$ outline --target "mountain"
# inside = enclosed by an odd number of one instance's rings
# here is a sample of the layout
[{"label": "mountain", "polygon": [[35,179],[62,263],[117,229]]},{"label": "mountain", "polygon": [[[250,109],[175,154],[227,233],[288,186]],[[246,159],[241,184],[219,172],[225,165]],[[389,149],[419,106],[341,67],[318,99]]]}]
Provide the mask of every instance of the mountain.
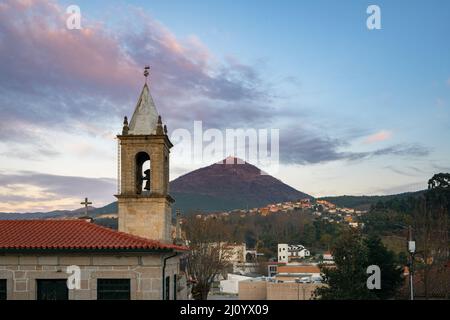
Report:
[{"label": "mountain", "polygon": [[[170,182],[170,194],[176,201],[173,208],[180,209],[184,214],[196,211],[216,211],[260,207],[270,204],[312,197],[289,186],[269,175],[262,173],[260,169],[250,164],[234,158],[228,158],[220,162],[188,173]],[[73,210],[59,210],[45,213],[41,212],[29,213],[0,213],[0,219],[44,219],[53,218],[76,217],[83,215],[84,208]],[[93,217],[108,214],[117,213],[117,201],[96,209],[90,206],[89,215]]]},{"label": "mountain", "polygon": [[196,211],[213,211],[239,209],[246,208],[261,207],[271,203],[276,203],[312,197],[289,186],[277,179],[267,174],[262,174],[261,170],[253,165],[236,158],[228,158],[220,162],[191,172],[179,177],[170,183],[170,193],[176,200],[174,207],[175,209],[179,208],[185,213]]},{"label": "mountain", "polygon": [[336,196],[322,197],[317,200],[325,200],[330,202],[340,207],[344,207],[365,210],[369,209],[371,205],[375,205],[379,202],[384,202],[396,200],[400,200],[405,199],[411,197],[415,198],[423,194],[427,190],[421,190],[414,192],[408,192],[397,194],[390,195],[372,196],[351,196],[347,195],[341,196]]},{"label": "mountain", "polygon": [[[48,212],[40,212],[18,213],[13,213],[15,212],[10,213],[0,212],[0,220],[9,220],[32,219],[54,219],[61,218],[78,217],[84,215],[84,207],[79,209],[71,210],[56,210]],[[89,215],[99,209],[89,206]]]},{"label": "mountain", "polygon": [[[312,197],[285,184],[281,181],[267,174],[262,174],[261,170],[252,165],[234,158],[228,158],[222,161],[186,174],[170,182],[170,193],[176,201],[173,206],[174,209],[179,209],[184,213],[189,213],[197,211],[224,211],[257,207],[261,207],[269,204]],[[345,196],[323,197],[319,199],[330,201],[340,207],[346,207],[360,209],[368,209],[371,205],[381,202],[400,200],[421,195],[425,191],[418,191],[391,195],[379,196]],[[84,207],[74,210],[57,210],[49,212],[19,213],[0,213],[0,220],[25,219],[73,218],[84,215]],[[117,202],[113,202],[103,207],[97,208],[89,207],[89,215],[93,217],[117,213]]]}]

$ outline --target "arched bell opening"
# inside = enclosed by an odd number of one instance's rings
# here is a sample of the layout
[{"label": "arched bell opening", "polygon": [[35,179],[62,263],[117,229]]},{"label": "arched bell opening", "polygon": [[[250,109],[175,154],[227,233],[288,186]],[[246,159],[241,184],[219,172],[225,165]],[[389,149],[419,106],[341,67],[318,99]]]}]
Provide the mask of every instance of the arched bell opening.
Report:
[{"label": "arched bell opening", "polygon": [[145,152],[139,152],[136,156],[136,180],[135,178],[136,184],[136,194],[150,193],[151,189],[151,175],[150,156]]}]

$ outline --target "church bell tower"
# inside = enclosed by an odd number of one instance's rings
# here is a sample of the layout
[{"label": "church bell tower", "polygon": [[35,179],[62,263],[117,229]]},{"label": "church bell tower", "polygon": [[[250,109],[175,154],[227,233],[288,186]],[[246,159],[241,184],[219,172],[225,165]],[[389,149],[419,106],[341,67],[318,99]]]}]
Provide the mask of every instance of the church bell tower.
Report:
[{"label": "church bell tower", "polygon": [[171,242],[171,226],[172,214],[171,205],[174,201],[169,194],[169,155],[172,144],[167,135],[167,127],[163,125],[152,98],[147,83],[147,78],[149,74],[149,67],[145,67],[144,73],[146,80],[129,124],[126,116],[124,120],[122,134],[117,135],[119,146],[119,192],[116,196],[118,200],[118,211],[119,231],[163,242]]}]

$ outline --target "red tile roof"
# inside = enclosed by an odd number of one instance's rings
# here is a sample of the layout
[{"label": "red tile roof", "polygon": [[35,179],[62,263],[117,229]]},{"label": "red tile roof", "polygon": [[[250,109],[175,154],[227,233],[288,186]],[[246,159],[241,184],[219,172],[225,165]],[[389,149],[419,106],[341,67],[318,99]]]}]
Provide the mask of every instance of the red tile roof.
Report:
[{"label": "red tile roof", "polygon": [[117,231],[81,220],[4,220],[0,222],[0,250],[25,250],[29,249],[50,250],[125,250],[134,250],[151,251],[156,250],[183,251],[188,249],[185,247],[155,241]]}]

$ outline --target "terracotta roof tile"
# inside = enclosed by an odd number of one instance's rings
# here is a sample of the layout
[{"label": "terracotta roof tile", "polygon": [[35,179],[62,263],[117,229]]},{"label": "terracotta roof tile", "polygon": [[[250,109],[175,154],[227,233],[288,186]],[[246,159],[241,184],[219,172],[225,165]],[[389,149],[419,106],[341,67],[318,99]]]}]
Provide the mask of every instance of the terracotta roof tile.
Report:
[{"label": "terracotta roof tile", "polygon": [[83,250],[167,250],[183,251],[188,249],[185,247],[169,244],[132,235],[93,224],[83,220],[4,220],[0,222],[0,250],[21,250],[25,249],[56,250],[64,250],[68,249]]}]

